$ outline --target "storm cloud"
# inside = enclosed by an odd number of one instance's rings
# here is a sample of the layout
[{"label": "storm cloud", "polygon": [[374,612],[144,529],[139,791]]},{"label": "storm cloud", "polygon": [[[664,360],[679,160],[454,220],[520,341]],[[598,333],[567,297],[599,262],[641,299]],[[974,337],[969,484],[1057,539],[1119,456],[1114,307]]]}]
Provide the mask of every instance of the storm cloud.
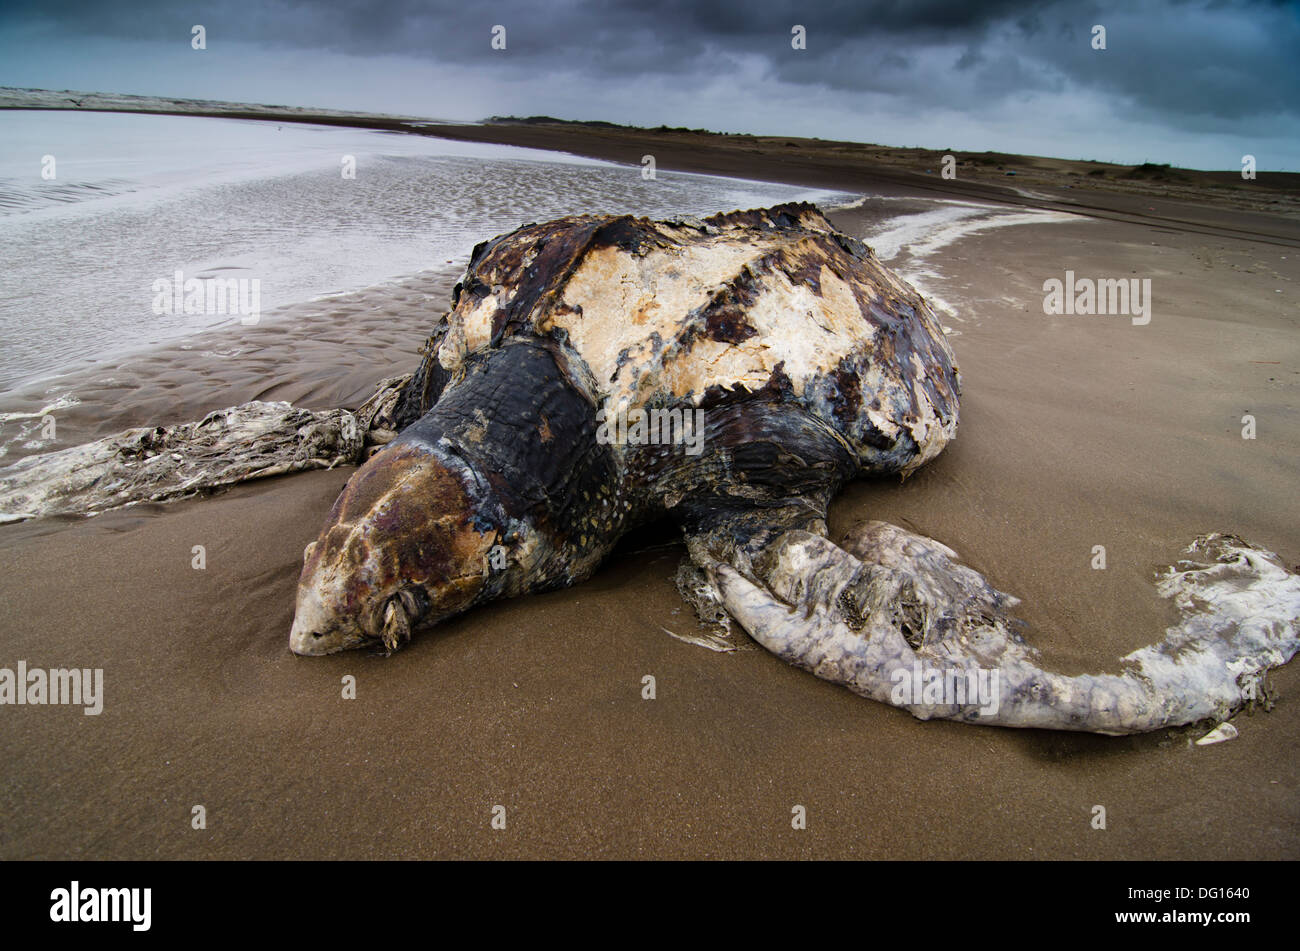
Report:
[{"label": "storm cloud", "polygon": [[[416,2],[412,0],[345,0],[320,6],[291,0],[198,3],[11,0],[0,17],[0,83],[348,108],[470,119],[490,114],[551,114],[563,117],[974,149],[998,149],[1127,161],[1156,160],[1202,167],[1234,167],[1243,152],[1258,153],[1262,167],[1300,169],[1300,69],[1300,4],[1259,0],[1158,0],[1140,5],[1124,2],[974,3],[957,0],[872,0],[784,3],[749,0],[637,2]],[[208,50],[190,49],[191,25],[206,27]],[[492,49],[492,29],[505,27],[506,49]],[[1106,49],[1092,48],[1096,25],[1106,27]],[[806,49],[792,48],[793,27],[806,30]]]}]

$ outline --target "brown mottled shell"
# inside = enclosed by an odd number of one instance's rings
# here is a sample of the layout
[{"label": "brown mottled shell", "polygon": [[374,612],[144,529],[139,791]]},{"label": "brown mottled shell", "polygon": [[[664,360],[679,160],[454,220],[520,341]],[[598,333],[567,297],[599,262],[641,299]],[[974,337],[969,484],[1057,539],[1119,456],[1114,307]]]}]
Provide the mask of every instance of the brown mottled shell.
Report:
[{"label": "brown mottled shell", "polygon": [[956,433],[960,378],[937,316],[915,289],[883,266],[865,244],[838,233],[814,205],[795,204],[693,220],[657,221],[626,216],[576,216],[524,227],[479,246],[453,298],[453,308],[426,361],[424,377],[455,374],[469,356],[519,334],[553,338],[575,351],[590,369],[605,409],[663,406],[708,407],[758,397],[798,403],[839,433],[867,471],[909,471],[934,457]]}]

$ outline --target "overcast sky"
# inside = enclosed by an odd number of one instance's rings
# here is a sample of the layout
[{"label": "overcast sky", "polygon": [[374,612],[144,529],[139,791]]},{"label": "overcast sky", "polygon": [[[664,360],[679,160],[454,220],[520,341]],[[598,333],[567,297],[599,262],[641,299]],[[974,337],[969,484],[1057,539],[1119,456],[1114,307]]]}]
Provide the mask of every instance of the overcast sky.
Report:
[{"label": "overcast sky", "polygon": [[[1300,170],[1300,3],[1295,0],[1069,0],[1034,4],[969,0],[722,0],[619,0],[601,3],[590,0],[344,0],[320,5],[294,0],[138,0],[4,0],[0,13],[0,85],[220,99],[472,119],[501,113],[806,136],[971,151],[996,150],[1135,163],[1147,160],[1197,168],[1240,169],[1242,154],[1254,154],[1261,169]],[[205,26],[207,50],[191,49],[192,25]],[[806,27],[806,50],[791,48],[793,26]],[[1094,24],[1106,29],[1106,50],[1092,49]],[[506,50],[491,48],[495,25],[505,26]]]}]

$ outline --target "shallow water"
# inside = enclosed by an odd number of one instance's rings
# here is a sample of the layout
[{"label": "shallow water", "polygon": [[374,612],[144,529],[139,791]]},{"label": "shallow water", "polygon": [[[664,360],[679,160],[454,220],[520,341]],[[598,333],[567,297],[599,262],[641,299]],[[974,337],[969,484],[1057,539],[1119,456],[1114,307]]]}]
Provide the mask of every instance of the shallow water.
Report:
[{"label": "shallow water", "polygon": [[[42,112],[0,112],[0,309],[0,394],[88,360],[99,361],[231,321],[230,313],[158,313],[155,281],[198,278],[246,279],[243,302],[251,305],[255,279],[259,315],[276,307],[379,284],[423,270],[462,267],[476,243],[526,223],[577,213],[635,213],[656,216],[699,215],[802,199],[833,205],[853,196],[776,184],[664,172],[647,181],[641,169],[539,151],[363,130],[205,118]],[[355,159],[355,178],[343,177],[345,156]],[[53,156],[53,178],[42,178],[48,156]]]}]

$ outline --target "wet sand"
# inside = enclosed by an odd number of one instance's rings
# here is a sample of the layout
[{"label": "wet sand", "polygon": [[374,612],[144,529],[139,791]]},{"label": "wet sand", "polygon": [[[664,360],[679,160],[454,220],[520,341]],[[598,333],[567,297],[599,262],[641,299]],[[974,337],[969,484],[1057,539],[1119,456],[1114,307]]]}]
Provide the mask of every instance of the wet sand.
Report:
[{"label": "wet sand", "polygon": [[[237,319],[166,344],[142,349],[109,364],[87,364],[33,382],[3,396],[3,411],[15,415],[0,431],[0,465],[8,465],[31,454],[74,446],[136,426],[165,426],[200,418],[208,412],[251,400],[286,401],[312,409],[358,408],[382,378],[407,374],[419,361],[419,351],[440,315],[445,313],[459,271],[434,269],[382,285],[282,307],[261,316],[257,325],[243,327]],[[42,439],[42,419],[48,415],[56,419],[55,439]]]},{"label": "wet sand", "polygon": [[[4,707],[0,746],[0,858],[712,857],[1025,858],[1300,858],[1300,666],[1271,675],[1280,699],[1271,713],[1237,717],[1240,738],[1217,746],[1193,747],[1194,730],[1120,739],[923,722],[820,681],[757,649],[719,655],[664,634],[698,630],[671,583],[681,547],[637,551],[664,538],[647,532],[581,587],[477,609],[387,659],[357,653],[300,659],[286,649],[299,562],[351,469],[267,479],[203,499],[0,527],[1,665],[103,667],[106,697],[98,718],[71,707]],[[1172,617],[1150,582],[1198,534],[1219,529],[1300,561],[1295,463],[1300,446],[1299,223],[1286,217],[1128,196],[1093,195],[1088,207],[1131,203],[1121,213],[973,232],[917,262],[904,254],[890,263],[947,302],[964,389],[960,435],[938,460],[907,481],[855,482],[832,506],[833,536],[863,519],[883,518],[942,540],[1023,603],[1030,638],[1060,670],[1113,669],[1120,655],[1158,639]],[[451,280],[433,274],[409,288],[319,310],[293,331],[265,328],[263,363],[215,360],[196,348],[141,363],[95,398],[124,408],[75,432],[92,436],[137,423],[140,412],[167,423],[259,395],[319,406],[357,404],[374,380],[409,368]],[[1071,269],[1080,276],[1152,278],[1153,318],[1044,316],[1042,282]],[[831,216],[840,228],[869,239],[881,223],[879,202]],[[818,169],[828,187],[860,188],[858,169]],[[727,173],[773,179],[761,155]],[[1244,413],[1257,418],[1258,439],[1240,438]],[[794,805],[807,807],[808,829],[790,829]],[[207,830],[190,828],[193,805],[206,806]],[[1106,546],[1107,569],[1090,568],[1093,545]],[[357,677],[357,700],[340,698],[344,676]],[[191,568],[193,545],[206,546],[207,569]],[[507,829],[491,829],[493,806],[506,806]],[[656,677],[657,699],[641,699],[643,676]],[[1106,807],[1107,829],[1091,828],[1094,805]]]}]

